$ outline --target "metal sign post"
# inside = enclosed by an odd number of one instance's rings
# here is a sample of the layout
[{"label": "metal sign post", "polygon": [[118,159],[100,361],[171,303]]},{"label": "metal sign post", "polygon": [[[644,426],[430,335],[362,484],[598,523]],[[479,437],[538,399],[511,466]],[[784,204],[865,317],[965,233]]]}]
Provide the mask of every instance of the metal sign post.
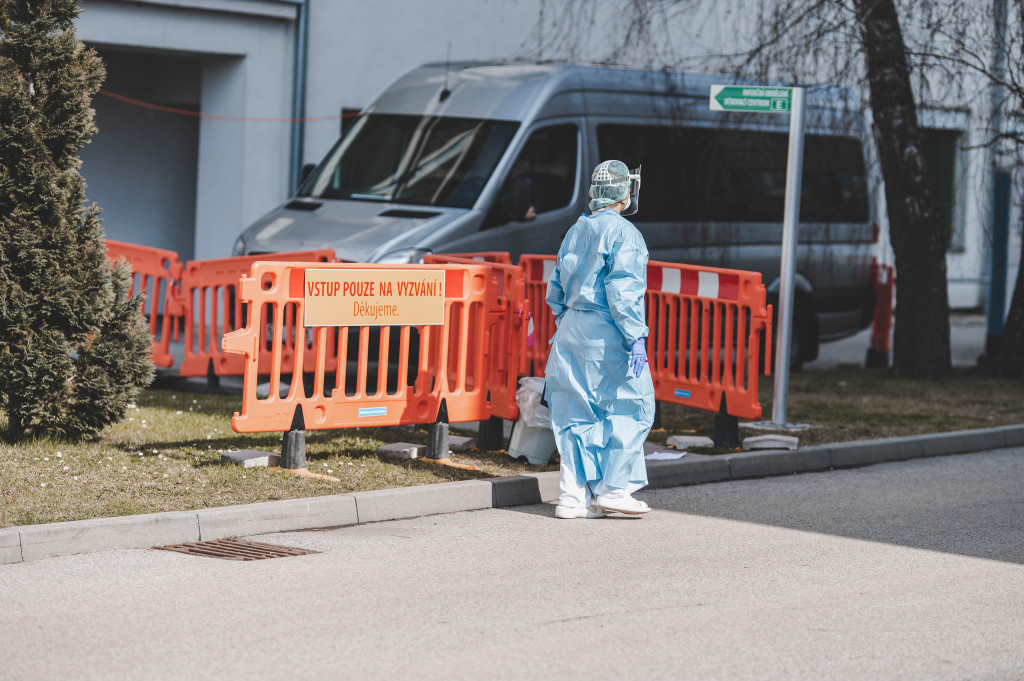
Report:
[{"label": "metal sign post", "polygon": [[790,124],[780,277],[779,306],[772,421],[775,426],[789,427],[787,420],[787,404],[792,334],[794,283],[796,264],[803,163],[805,105],[803,88],[794,88]]},{"label": "metal sign post", "polygon": [[764,427],[801,429],[806,426],[787,423],[787,400],[792,336],[793,304],[803,163],[805,112],[805,92],[803,88],[711,85],[709,109],[721,111],[742,111],[790,114],[789,137],[778,308],[775,374],[772,421],[759,424]]}]

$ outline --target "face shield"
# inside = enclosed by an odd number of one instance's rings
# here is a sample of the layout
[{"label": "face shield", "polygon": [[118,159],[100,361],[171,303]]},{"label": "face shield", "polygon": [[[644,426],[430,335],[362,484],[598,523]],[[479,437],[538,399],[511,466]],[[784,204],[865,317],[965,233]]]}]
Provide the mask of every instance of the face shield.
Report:
[{"label": "face shield", "polygon": [[630,216],[637,213],[639,206],[639,193],[641,185],[641,172],[642,166],[638,166],[635,170],[630,171],[629,176],[629,194],[624,209],[619,213],[623,216]]},{"label": "face shield", "polygon": [[600,210],[608,206],[618,203],[622,203],[624,207],[620,214],[626,216],[635,214],[638,208],[641,167],[631,172],[622,161],[611,160],[603,162],[597,166],[592,174],[590,192],[591,201],[589,206],[592,211]]}]

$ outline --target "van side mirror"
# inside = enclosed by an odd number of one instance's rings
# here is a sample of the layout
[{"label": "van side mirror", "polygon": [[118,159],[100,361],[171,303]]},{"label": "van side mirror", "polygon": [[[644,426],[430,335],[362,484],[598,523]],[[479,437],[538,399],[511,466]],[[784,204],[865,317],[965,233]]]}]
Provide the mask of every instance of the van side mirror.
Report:
[{"label": "van side mirror", "polygon": [[315,164],[310,163],[303,165],[301,170],[300,177],[300,183],[305,181],[311,173],[312,173],[316,166]]}]

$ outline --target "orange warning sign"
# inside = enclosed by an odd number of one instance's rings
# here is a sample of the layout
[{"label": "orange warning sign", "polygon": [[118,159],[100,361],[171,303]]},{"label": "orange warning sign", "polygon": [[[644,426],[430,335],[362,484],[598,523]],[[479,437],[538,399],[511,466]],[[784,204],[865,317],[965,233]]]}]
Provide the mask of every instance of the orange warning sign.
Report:
[{"label": "orange warning sign", "polygon": [[304,295],[305,326],[444,325],[445,274],[443,270],[401,269],[305,269]]}]

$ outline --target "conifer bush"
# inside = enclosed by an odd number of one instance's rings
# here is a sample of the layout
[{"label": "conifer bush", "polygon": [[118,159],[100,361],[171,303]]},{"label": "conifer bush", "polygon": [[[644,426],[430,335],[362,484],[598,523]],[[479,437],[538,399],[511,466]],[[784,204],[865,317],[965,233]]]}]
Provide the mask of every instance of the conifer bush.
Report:
[{"label": "conifer bush", "polygon": [[150,353],[151,339],[137,296],[129,297],[131,275],[124,263],[109,263],[97,205],[87,205],[79,152],[95,131],[91,101],[106,74],[99,57],[75,36],[73,21],[79,11],[76,0],[0,0],[0,413],[0,424],[9,440],[38,436],[75,439],[94,435],[107,425],[123,418],[128,405],[154,377]]}]

